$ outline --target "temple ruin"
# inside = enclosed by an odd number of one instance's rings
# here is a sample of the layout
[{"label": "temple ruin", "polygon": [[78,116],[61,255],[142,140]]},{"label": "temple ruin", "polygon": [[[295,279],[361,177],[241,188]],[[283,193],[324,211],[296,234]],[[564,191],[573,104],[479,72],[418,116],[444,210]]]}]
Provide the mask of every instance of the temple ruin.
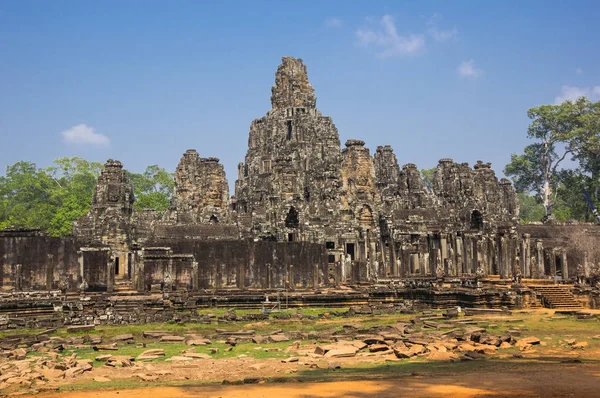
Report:
[{"label": "temple ruin", "polygon": [[[109,160],[98,180],[89,212],[74,224],[73,236],[64,239],[46,237],[41,230],[0,230],[1,287],[18,301],[24,298],[19,292],[59,291],[65,293],[147,295],[153,293],[184,295],[180,302],[192,306],[231,296],[232,303],[241,293],[246,301],[261,300],[264,292],[278,290],[312,292],[350,286],[358,296],[385,299],[419,298],[432,305],[526,306],[537,297],[521,280],[545,279],[564,282],[590,277],[591,266],[584,254],[568,249],[568,237],[575,231],[598,237],[598,228],[591,225],[521,225],[518,220],[519,206],[514,188],[506,178],[498,179],[490,164],[478,160],[473,167],[447,158],[439,160],[432,183],[425,185],[416,164],[401,165],[390,145],[377,146],[373,155],[361,139],[346,140],[343,149],[333,119],[317,110],[316,96],[301,58],[284,57],[276,72],[271,94],[271,110],[251,123],[245,160],[239,163],[235,191],[231,197],[225,172],[217,157],[202,158],[194,149],[186,150],[175,172],[175,188],[169,209],[159,217],[155,211],[135,211],[133,190],[120,161]],[[598,295],[589,293],[586,303],[593,306]],[[339,297],[332,301],[347,302],[349,296]]]}]

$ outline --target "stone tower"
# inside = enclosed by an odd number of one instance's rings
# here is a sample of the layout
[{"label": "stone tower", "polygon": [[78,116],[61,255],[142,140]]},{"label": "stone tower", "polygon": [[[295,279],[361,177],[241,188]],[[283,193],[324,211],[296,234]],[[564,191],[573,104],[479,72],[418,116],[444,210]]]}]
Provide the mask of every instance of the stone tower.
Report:
[{"label": "stone tower", "polygon": [[80,218],[73,226],[74,235],[83,243],[94,245],[102,245],[110,247],[115,265],[115,275],[124,276],[128,271],[130,247],[133,239],[132,232],[136,223],[134,217],[134,199],[133,188],[120,161],[109,159],[105,164],[94,190],[90,212]]},{"label": "stone tower", "polygon": [[330,117],[324,116],[317,110],[314,90],[308,80],[306,69],[301,59],[284,57],[276,72],[271,98],[272,109],[264,117],[254,120],[251,125],[245,162],[240,164],[234,205],[241,224],[249,228],[256,237],[288,241],[317,239],[318,232],[314,227],[328,223],[337,216],[338,189],[340,185],[340,142],[338,132]]},{"label": "stone tower", "polygon": [[219,159],[211,157],[202,159],[194,148],[185,152],[179,163],[175,172],[175,183],[176,187],[172,198],[170,208],[166,215],[166,220],[182,223],[217,223],[225,221],[228,216],[229,190],[223,165],[219,164]]}]

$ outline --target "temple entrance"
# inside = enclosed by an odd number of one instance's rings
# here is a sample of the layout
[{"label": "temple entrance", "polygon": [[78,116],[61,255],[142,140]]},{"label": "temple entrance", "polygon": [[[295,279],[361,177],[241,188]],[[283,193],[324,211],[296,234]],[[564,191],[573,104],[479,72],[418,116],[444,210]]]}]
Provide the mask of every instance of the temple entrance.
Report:
[{"label": "temple entrance", "polygon": [[355,244],[353,243],[347,243],[346,246],[346,254],[350,254],[350,258],[353,262],[355,259]]},{"label": "temple entrance", "polygon": [[292,206],[289,210],[285,220],[285,226],[288,228],[298,228],[299,226],[299,215],[296,209]]},{"label": "temple entrance", "polygon": [[471,225],[471,229],[474,229],[479,230],[483,229],[483,217],[482,213],[478,210],[474,210],[471,215],[471,219],[470,223]]},{"label": "temple entrance", "polygon": [[120,268],[119,265],[120,267],[119,260],[120,260],[119,257],[116,257],[115,260],[115,275],[119,275],[120,271],[119,273]]}]

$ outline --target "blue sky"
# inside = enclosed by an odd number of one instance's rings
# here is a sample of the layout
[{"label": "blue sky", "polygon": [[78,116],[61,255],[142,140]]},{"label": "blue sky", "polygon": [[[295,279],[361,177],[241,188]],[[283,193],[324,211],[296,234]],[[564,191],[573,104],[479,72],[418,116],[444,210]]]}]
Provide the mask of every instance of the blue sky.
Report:
[{"label": "blue sky", "polygon": [[102,162],[109,158],[120,159],[131,171],[140,172],[148,165],[157,164],[173,172],[185,149],[196,148],[201,156],[217,156],[225,166],[230,185],[236,180],[237,163],[244,159],[250,123],[270,109],[270,90],[280,58],[287,55],[303,58],[317,96],[317,108],[334,119],[343,143],[348,138],[363,138],[373,153],[377,145],[392,144],[401,164],[416,163],[421,169],[435,166],[440,158],[449,157],[461,162],[490,161],[499,174],[511,155],[526,146],[527,108],[585,94],[595,100],[600,100],[600,1],[557,2],[553,1],[337,1],[179,1],[173,2],[133,1],[0,1],[0,168],[23,159],[33,161],[43,168],[59,157],[75,155]]}]

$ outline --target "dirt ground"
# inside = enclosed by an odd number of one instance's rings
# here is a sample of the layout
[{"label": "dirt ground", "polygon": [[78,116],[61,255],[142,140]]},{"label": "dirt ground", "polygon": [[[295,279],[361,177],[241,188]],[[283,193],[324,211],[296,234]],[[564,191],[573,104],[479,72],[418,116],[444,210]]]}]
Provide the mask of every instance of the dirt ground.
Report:
[{"label": "dirt ground", "polygon": [[311,383],[295,383],[238,385],[226,386],[218,385],[174,387],[155,387],[127,390],[112,390],[73,392],[54,394],[37,394],[38,398],[114,398],[129,397],[133,398],[216,397],[238,398],[245,397],[271,397],[275,398],[310,397],[379,397],[383,398],[403,396],[420,397],[479,397],[483,396],[504,397],[512,396],[551,397],[598,397],[600,393],[600,363],[572,364],[532,364],[518,365],[512,370],[500,372],[480,372],[475,369],[468,373],[437,375],[432,373],[388,378],[384,380],[360,380]]},{"label": "dirt ground", "polygon": [[[455,320],[435,318],[437,327],[427,328],[427,318],[410,323],[414,315],[393,315],[316,320],[302,324],[283,321],[273,325],[253,323],[229,325],[229,328],[287,327],[292,331],[317,325],[323,337],[316,340],[303,339],[269,343],[241,342],[230,347],[215,335],[207,346],[190,347],[183,343],[173,345],[142,338],[138,329],[134,330],[135,341],[149,347],[142,347],[132,343],[119,343],[118,350],[107,352],[135,357],[148,348],[162,348],[167,354],[156,360],[134,360],[126,366],[103,366],[98,353],[87,346],[71,344],[63,352],[29,353],[26,359],[5,361],[0,370],[5,390],[0,387],[0,396],[33,396],[41,398],[204,397],[429,397],[529,396],[534,397],[600,397],[600,320],[596,318],[583,320],[545,310],[519,312],[505,316],[488,316],[483,319],[461,317]],[[426,352],[410,357],[403,356],[402,341],[396,341],[391,350],[387,345],[372,342],[374,336],[378,342],[390,328],[400,331],[403,339]],[[94,368],[74,376],[67,376],[56,367],[73,355],[94,363]],[[332,351],[363,341],[370,341],[347,355],[326,357],[318,350],[327,347]],[[499,347],[473,342],[500,335],[509,336]],[[109,327],[99,330],[108,342],[122,329]],[[10,384],[9,374],[21,368],[22,385]],[[353,329],[354,340],[338,340],[334,333]],[[208,325],[205,332],[216,333],[215,325]],[[180,357],[189,353],[201,356],[193,359]],[[432,343],[419,343],[424,338],[434,339]],[[35,384],[25,385],[28,374]],[[217,354],[207,355],[211,350],[217,350]],[[521,344],[532,339],[538,342]],[[51,356],[62,358],[48,361]]]}]

